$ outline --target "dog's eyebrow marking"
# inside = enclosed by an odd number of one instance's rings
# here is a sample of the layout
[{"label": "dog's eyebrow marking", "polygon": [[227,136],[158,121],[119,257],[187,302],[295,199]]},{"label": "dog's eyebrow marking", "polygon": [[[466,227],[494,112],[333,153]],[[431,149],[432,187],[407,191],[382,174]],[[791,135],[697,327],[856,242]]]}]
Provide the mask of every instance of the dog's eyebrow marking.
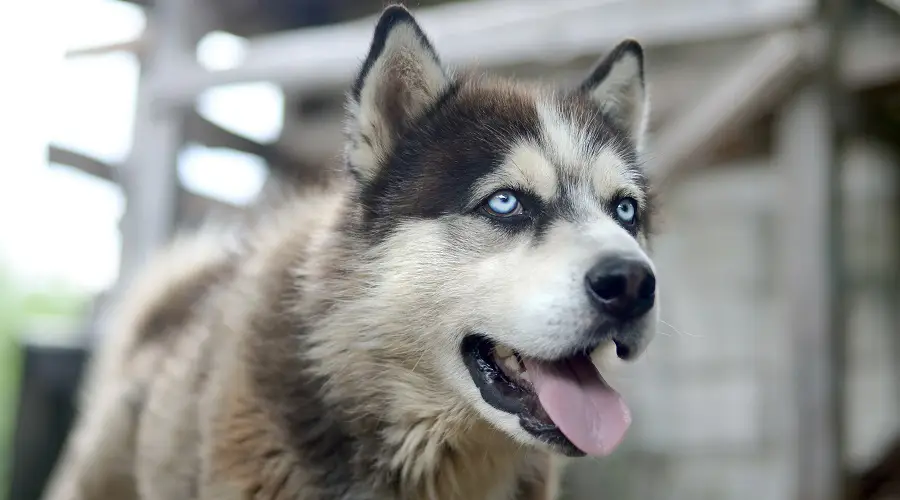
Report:
[{"label": "dog's eyebrow marking", "polygon": [[522,144],[514,147],[507,161],[511,170],[521,174],[525,183],[533,188],[536,194],[546,200],[551,200],[557,196],[558,190],[558,180],[557,169],[546,155],[536,144]]},{"label": "dog's eyebrow marking", "polygon": [[602,148],[593,160],[590,166],[590,176],[592,188],[595,194],[602,199],[608,199],[617,194],[621,193],[634,198],[639,202],[643,202],[644,194],[639,185],[636,172],[628,167],[620,155],[616,153],[612,145]]},{"label": "dog's eyebrow marking", "polygon": [[528,141],[523,141],[514,145],[499,167],[478,181],[473,188],[473,194],[477,200],[481,200],[499,189],[503,188],[528,190],[545,201],[552,201],[558,194],[558,187],[557,170],[540,147]]},{"label": "dog's eyebrow marking", "polygon": [[559,177],[570,179],[576,183],[583,183],[589,186],[594,196],[601,200],[606,200],[620,193],[630,196],[642,203],[644,196],[639,181],[639,173],[630,167],[614,142],[600,143],[592,133],[587,129],[588,125],[579,123],[579,109],[566,113],[561,104],[550,99],[543,99],[536,103],[542,126],[544,146],[552,156],[561,163],[555,167],[562,170]]}]

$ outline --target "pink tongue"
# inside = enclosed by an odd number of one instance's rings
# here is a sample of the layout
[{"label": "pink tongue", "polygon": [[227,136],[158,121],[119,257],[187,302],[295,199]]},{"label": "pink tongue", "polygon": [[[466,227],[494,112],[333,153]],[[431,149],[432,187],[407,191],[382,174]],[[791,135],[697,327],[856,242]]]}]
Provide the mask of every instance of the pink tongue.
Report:
[{"label": "pink tongue", "polygon": [[536,391],[542,406],[561,432],[577,447],[588,455],[605,456],[613,452],[621,441],[631,422],[630,412],[620,395],[604,382],[587,356],[580,356],[552,363],[522,358],[529,378]]}]

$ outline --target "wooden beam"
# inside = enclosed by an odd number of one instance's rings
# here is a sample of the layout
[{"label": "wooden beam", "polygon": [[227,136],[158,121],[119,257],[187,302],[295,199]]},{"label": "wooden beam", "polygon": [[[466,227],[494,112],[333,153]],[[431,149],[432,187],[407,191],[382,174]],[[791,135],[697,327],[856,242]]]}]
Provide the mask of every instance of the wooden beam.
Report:
[{"label": "wooden beam", "polygon": [[[504,66],[539,61],[563,61],[580,56],[600,53],[626,37],[635,37],[647,46],[675,44],[754,34],[793,24],[808,17],[814,5],[811,0],[755,0],[751,2],[722,2],[718,0],[686,0],[679,2],[654,2],[651,9],[642,1],[538,0],[481,0],[476,2],[456,2],[416,11],[417,17],[441,53],[442,59],[450,65]],[[374,20],[370,17],[362,20],[250,39],[243,63],[233,69],[211,72],[186,62],[154,81],[155,94],[166,105],[184,105],[193,101],[200,92],[212,86],[241,82],[266,81],[277,84],[290,91],[315,91],[347,85],[371,39]]]},{"label": "wooden beam", "polygon": [[145,43],[145,37],[142,37],[131,40],[95,46],[78,47],[78,48],[67,50],[64,56],[67,59],[74,59],[82,57],[101,55],[117,52],[129,52],[139,54],[143,48]]},{"label": "wooden beam", "polygon": [[[48,162],[68,166],[79,170],[95,177],[118,184],[118,172],[120,167],[108,164],[84,154],[72,151],[62,147],[50,145],[48,149]],[[233,214],[240,208],[232,204],[210,198],[189,191],[179,186],[178,199],[183,208],[181,210],[184,215],[192,220],[201,220],[209,214]]]},{"label": "wooden beam", "polygon": [[[249,153],[258,156],[269,163],[276,164],[296,163],[300,161],[274,144],[263,144],[237,134],[214,123],[201,116],[197,112],[187,113],[184,126],[184,133],[186,141],[196,142],[211,148],[226,148]],[[109,168],[106,164],[88,156],[63,148],[51,145],[49,149],[50,161],[78,167],[81,170],[95,175],[102,178],[111,178],[104,169]]]},{"label": "wooden beam", "polygon": [[[767,114],[795,90],[798,82],[811,75],[824,49],[820,33],[813,29],[773,34],[751,50],[747,57],[709,86],[708,91],[699,92],[697,100],[689,103],[662,128],[653,142],[651,173],[660,186],[673,182],[697,168],[705,166],[704,155],[724,138]],[[842,48],[843,58],[838,62],[840,82],[848,88],[859,89],[875,86],[900,77],[900,38],[896,34],[863,28],[854,31]]]},{"label": "wooden beam", "polygon": [[117,178],[116,174],[117,168],[113,166],[82,153],[79,153],[65,148],[51,144],[48,149],[48,162],[64,165],[75,168],[79,170],[95,177],[117,183]]},{"label": "wooden beam", "polygon": [[674,118],[671,125],[663,128],[655,140],[650,156],[654,158],[651,175],[658,186],[664,186],[702,164],[702,154],[723,137],[759,117],[790,92],[796,82],[805,71],[805,37],[799,32],[786,32],[771,35],[750,51],[749,55],[718,81],[712,83],[707,92],[698,92],[698,100],[687,105],[684,112]]},{"label": "wooden beam", "polygon": [[[322,168],[323,158],[308,154],[291,147],[282,140],[278,143],[264,144],[244,137],[214,123],[193,110],[187,112],[184,132],[186,140],[197,142],[211,148],[226,148],[249,153],[258,156],[266,162],[270,174],[278,174],[272,178],[287,179],[298,182],[305,180],[315,182],[328,172],[320,172]],[[343,139],[339,127],[326,134],[314,134],[317,130],[313,129],[309,135],[305,130],[301,135],[300,141],[315,141],[321,146],[315,150],[320,150],[322,143],[332,148],[327,157],[330,160],[338,156]]]},{"label": "wooden beam", "polygon": [[258,156],[270,164],[281,164],[301,161],[275,144],[266,144],[258,142],[233,132],[205,118],[195,111],[189,111],[185,116],[184,131],[186,140],[200,143],[212,148],[227,148],[252,154]]}]

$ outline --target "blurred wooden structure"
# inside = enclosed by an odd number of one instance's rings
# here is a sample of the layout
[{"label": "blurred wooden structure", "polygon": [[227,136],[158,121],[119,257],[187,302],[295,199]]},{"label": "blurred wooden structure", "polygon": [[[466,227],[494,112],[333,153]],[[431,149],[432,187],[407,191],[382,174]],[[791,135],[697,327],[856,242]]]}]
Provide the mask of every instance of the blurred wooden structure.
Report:
[{"label": "blurred wooden structure", "polygon": [[[624,36],[636,37],[648,48],[648,78],[653,87],[651,167],[659,185],[675,183],[695,170],[741,156],[770,155],[783,169],[786,198],[796,203],[784,221],[785,275],[794,343],[796,418],[803,423],[796,456],[798,500],[838,500],[844,491],[857,489],[861,500],[875,490],[845,485],[843,352],[844,340],[839,211],[842,205],[839,185],[843,138],[881,120],[878,136],[900,152],[900,113],[886,103],[900,95],[900,18],[890,4],[833,0],[686,0],[675,2],[660,0],[475,0],[463,2],[418,2],[417,14],[448,64],[476,62],[495,71],[570,80],[580,77],[594,59]],[[323,166],[339,149],[342,94],[366,48],[381,1],[284,0],[141,0],[148,14],[146,35],[132,42],[72,51],[71,57],[121,50],[138,52],[142,62],[133,151],[125,164],[112,166],[54,147],[50,159],[119,183],[126,193],[127,207],[121,226],[123,236],[121,284],[181,225],[194,225],[210,212],[237,209],[188,192],[178,185],[175,170],[177,152],[188,141],[247,151],[264,158],[273,169],[302,177]],[[287,95],[284,133],[274,144],[257,144],[201,117],[194,109],[197,96],[215,86],[256,81],[275,82]],[[237,65],[216,71],[201,67],[195,56],[198,40],[214,29],[248,37],[247,49]],[[871,484],[888,473],[874,465],[871,473],[851,473],[852,483]]]}]

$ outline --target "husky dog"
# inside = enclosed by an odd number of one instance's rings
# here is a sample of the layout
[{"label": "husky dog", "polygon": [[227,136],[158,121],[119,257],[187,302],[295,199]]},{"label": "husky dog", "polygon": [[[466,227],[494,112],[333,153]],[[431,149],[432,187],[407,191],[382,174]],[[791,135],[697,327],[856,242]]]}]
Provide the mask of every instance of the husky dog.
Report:
[{"label": "husky dog", "polygon": [[362,500],[547,499],[556,497],[559,458],[611,454],[632,420],[627,407],[594,366],[591,355],[604,348],[628,361],[642,354],[656,329],[655,268],[645,252],[652,203],[639,155],[648,110],[640,44],[626,39],[604,58],[577,88],[562,89],[448,71],[409,11],[392,5],[380,15],[369,52],[348,96],[346,171],[337,172],[325,187],[310,188],[264,214],[235,238],[206,235],[180,240],[165,252],[123,296],[91,374],[83,410],[46,497],[53,500],[324,499]]}]

